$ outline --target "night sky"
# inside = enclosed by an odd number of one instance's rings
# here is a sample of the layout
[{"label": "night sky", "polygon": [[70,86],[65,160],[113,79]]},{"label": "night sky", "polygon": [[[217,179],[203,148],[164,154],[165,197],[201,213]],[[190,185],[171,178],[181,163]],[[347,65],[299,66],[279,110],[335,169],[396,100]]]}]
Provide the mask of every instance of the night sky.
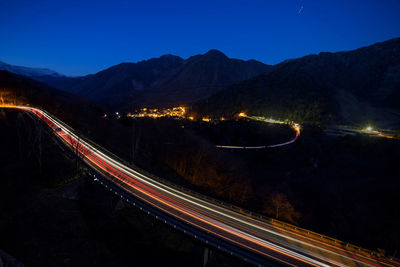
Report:
[{"label": "night sky", "polygon": [[206,0],[192,1],[188,0],[144,1],[83,1],[29,0],[25,1],[13,0],[0,0],[0,60],[10,64],[50,68],[66,75],[82,75],[95,72],[121,62],[134,62],[166,54],[173,54],[186,58],[195,54],[204,53],[212,48],[219,49],[230,57],[245,59],[256,59],[268,64],[275,64],[284,60],[322,51],[340,51],[353,49],[400,36],[400,0],[394,0],[317,0],[246,0]]}]

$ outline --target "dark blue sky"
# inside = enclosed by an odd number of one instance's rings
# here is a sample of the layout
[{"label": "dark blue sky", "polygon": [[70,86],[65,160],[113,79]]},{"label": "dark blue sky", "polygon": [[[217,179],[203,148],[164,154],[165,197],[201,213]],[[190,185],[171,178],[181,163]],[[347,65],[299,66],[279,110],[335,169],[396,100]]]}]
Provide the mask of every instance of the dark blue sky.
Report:
[{"label": "dark blue sky", "polygon": [[108,2],[104,1],[10,0],[0,0],[0,60],[12,64],[39,67],[47,67],[68,75],[79,75],[92,73],[121,62],[134,62],[169,53],[186,58],[192,55],[206,52],[212,48],[219,49],[230,57],[245,59],[256,59],[269,64],[274,64],[286,59],[324,51],[339,51],[353,49],[400,36],[400,0],[394,0],[302,0],[204,0],[126,1],[116,0]]}]

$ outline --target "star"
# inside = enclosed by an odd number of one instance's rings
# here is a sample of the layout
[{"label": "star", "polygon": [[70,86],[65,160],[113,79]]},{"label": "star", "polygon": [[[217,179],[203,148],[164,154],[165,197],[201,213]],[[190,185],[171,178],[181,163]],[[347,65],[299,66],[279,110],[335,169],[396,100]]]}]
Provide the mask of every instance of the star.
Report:
[{"label": "star", "polygon": [[297,14],[301,14],[304,8],[303,4],[298,11]]}]

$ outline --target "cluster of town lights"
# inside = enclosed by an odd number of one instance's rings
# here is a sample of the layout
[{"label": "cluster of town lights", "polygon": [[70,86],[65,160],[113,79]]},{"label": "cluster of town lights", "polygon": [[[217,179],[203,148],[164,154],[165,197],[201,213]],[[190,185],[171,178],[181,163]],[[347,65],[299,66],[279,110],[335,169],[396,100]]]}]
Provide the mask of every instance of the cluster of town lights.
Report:
[{"label": "cluster of town lights", "polygon": [[[154,119],[158,118],[167,117],[182,118],[191,120],[195,120],[194,116],[189,116],[186,113],[186,108],[181,106],[177,107],[164,109],[157,109],[143,108],[134,113],[128,113],[126,116],[136,118],[154,118]],[[245,112],[241,112],[236,115],[241,118],[246,118],[254,120],[259,121],[276,124],[288,124],[292,126],[296,131],[300,131],[300,124],[292,122],[288,120],[283,121],[277,120],[271,118],[267,118],[259,116],[248,116]],[[209,117],[202,117],[200,120],[204,122],[225,121],[226,119],[225,117],[221,117],[218,119],[213,119]]]},{"label": "cluster of town lights", "polygon": [[[139,110],[134,113],[128,113],[126,116],[136,118],[159,118],[166,117],[186,119],[193,121],[195,120],[195,116],[188,114],[186,108],[182,106],[178,107],[160,109],[152,108],[154,109],[147,108],[143,108]],[[298,133],[300,133],[301,128],[300,124],[294,122],[289,120],[278,120],[270,118],[259,116],[248,116],[245,112],[241,112],[237,114],[238,117],[243,118],[275,124],[284,124],[289,125]],[[22,103],[14,96],[12,92],[3,89],[2,91],[0,88],[0,107],[30,106],[28,105],[30,104]],[[356,130],[359,132],[370,135],[388,138],[397,138],[393,134],[389,133],[383,133],[369,125],[364,128]],[[208,122],[224,121],[227,119],[224,117],[220,117],[219,119],[206,116],[201,118],[196,118],[196,120],[199,120],[203,122]],[[115,117],[119,119],[123,116],[118,112],[115,112]],[[105,113],[102,118],[106,118],[109,116]]]},{"label": "cluster of town lights", "polygon": [[252,120],[260,121],[275,124],[286,124],[291,125],[293,129],[297,132],[300,132],[301,128],[300,124],[296,123],[292,121],[287,120],[283,121],[270,118],[268,118],[260,116],[249,116],[245,114],[247,113],[242,112],[238,114],[238,117],[247,118],[251,119]]},{"label": "cluster of town lights", "polygon": [[179,107],[170,108],[164,109],[152,109],[144,108],[140,109],[138,112],[131,114],[130,112],[127,116],[129,117],[140,118],[142,118],[146,117],[151,118],[172,117],[185,118],[186,108],[181,106]]},{"label": "cluster of town lights", "polygon": [[[155,119],[164,117],[183,118],[191,120],[195,120],[194,116],[187,116],[185,107],[180,106],[178,107],[169,108],[163,109],[157,109],[143,108],[138,111],[134,113],[128,113],[127,115],[128,117],[139,118],[151,118]],[[212,120],[211,118],[207,117],[203,117],[200,121],[207,122],[211,122]],[[226,120],[222,116],[221,120]]]}]

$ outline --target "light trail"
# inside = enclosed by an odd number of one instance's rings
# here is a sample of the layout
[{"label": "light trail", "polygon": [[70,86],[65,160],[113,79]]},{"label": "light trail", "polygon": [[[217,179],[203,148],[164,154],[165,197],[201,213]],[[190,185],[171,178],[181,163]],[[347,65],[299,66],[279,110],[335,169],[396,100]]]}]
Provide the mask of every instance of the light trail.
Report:
[{"label": "light trail", "polygon": [[[79,149],[84,161],[95,170],[124,191],[171,216],[196,228],[251,252],[284,264],[294,266],[302,265],[325,266],[400,266],[396,263],[385,258],[369,255],[363,250],[358,252],[352,249],[346,249],[341,245],[337,245],[305,235],[297,231],[289,230],[266,221],[247,216],[241,213],[210,201],[183,191],[158,181],[153,177],[137,171],[106,154],[98,148],[79,137],[73,129],[43,110],[21,106],[4,106],[0,107],[17,108],[33,113],[53,129],[53,133],[67,146],[73,149],[77,143],[83,145]],[[296,126],[297,131],[300,135],[300,127]]]},{"label": "light trail", "polygon": [[[245,146],[223,145],[217,145],[214,147],[225,149],[235,149],[252,150],[263,149],[280,147],[288,145],[293,143],[297,140],[300,135],[301,130],[301,126],[297,123],[291,123],[291,127],[295,132],[295,137],[292,139],[286,142],[277,144],[270,145],[252,146]],[[266,122],[270,123],[285,124],[287,123],[280,121],[272,119],[268,119],[260,117],[256,117],[248,116],[244,113],[243,112],[238,114],[239,117],[242,117],[247,118],[253,120]]]},{"label": "light trail", "polygon": [[364,128],[357,127],[346,125],[330,125],[326,127],[325,132],[330,135],[336,135],[340,136],[349,135],[354,135],[358,134],[365,135],[371,137],[382,138],[391,139],[395,139],[400,140],[400,136],[397,134],[396,136],[396,131],[391,130],[387,129],[375,129],[371,127],[373,126],[368,126]]}]

